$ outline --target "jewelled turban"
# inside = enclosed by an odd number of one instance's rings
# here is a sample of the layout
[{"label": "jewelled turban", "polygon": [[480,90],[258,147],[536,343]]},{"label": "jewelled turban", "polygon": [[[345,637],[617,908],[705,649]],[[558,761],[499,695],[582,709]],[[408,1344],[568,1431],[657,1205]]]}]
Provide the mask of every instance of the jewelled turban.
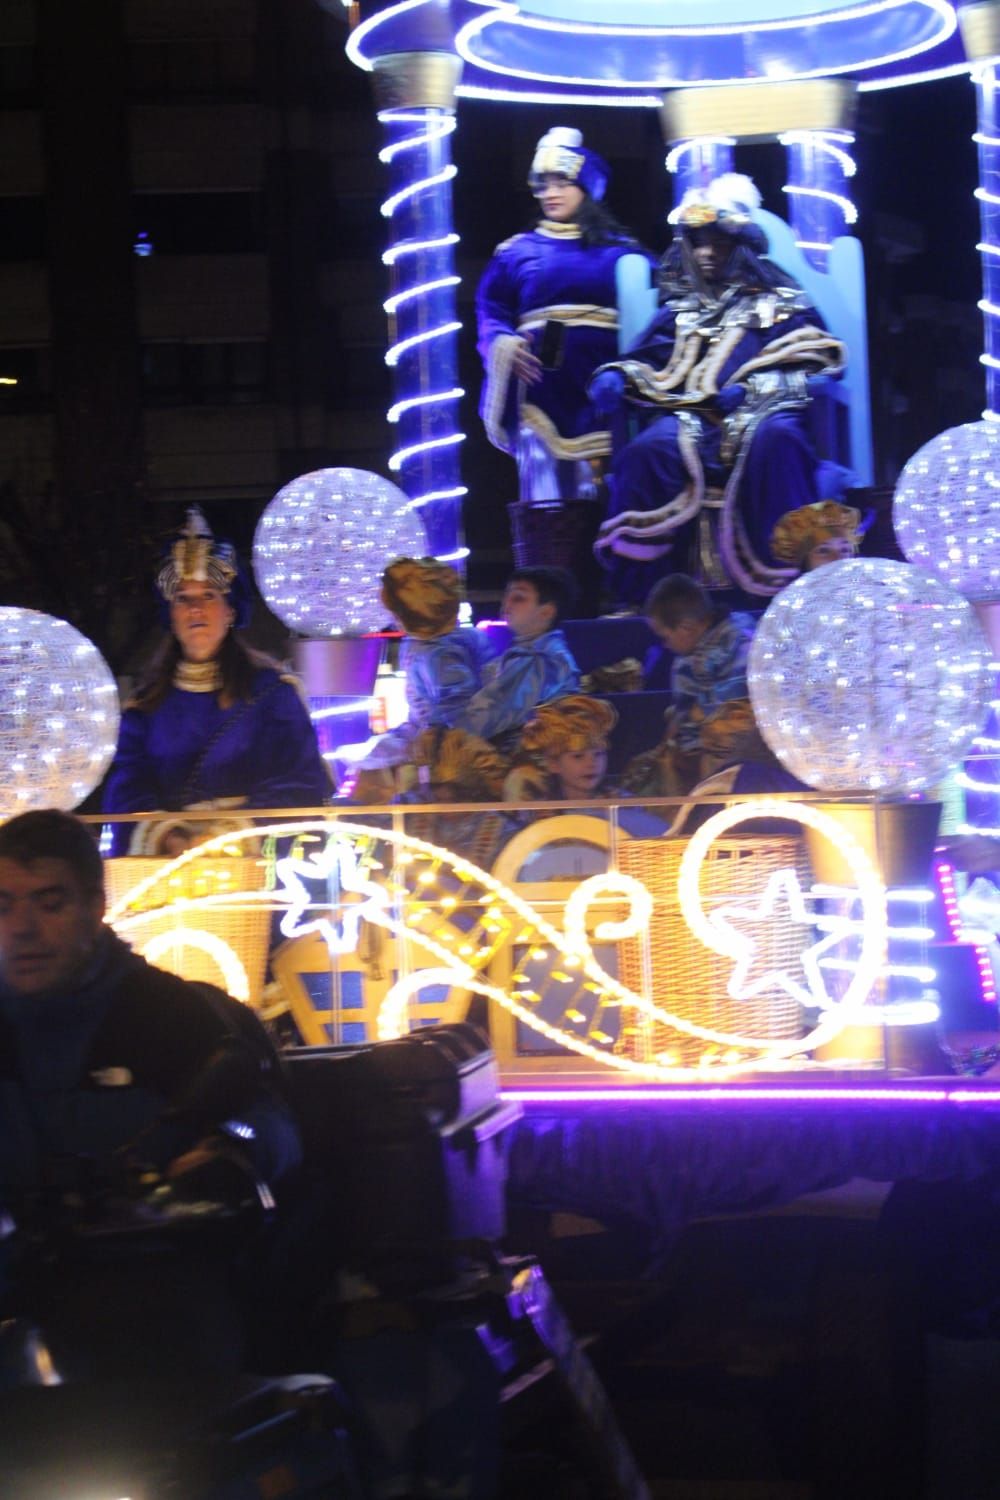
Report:
[{"label": "jewelled turban", "polygon": [[242,628],[249,622],[250,608],[249,587],[239,563],[235,547],[230,542],[215,538],[201,510],[194,505],[188,509],[185,525],[167,552],[166,559],[156,577],[156,587],[163,600],[169,605],[185,580],[203,582],[227,596],[236,615],[235,628]]},{"label": "jewelled turban", "polygon": [[603,198],[610,173],[608,165],[600,155],[584,146],[581,132],[575,128],[553,127],[538,142],[529,173],[528,184],[533,192],[539,191],[543,177],[549,174],[562,176],[588,193],[591,198],[598,201]]},{"label": "jewelled turban", "polygon": [[529,753],[544,757],[557,756],[567,751],[580,750],[606,742],[618,719],[617,711],[607,701],[575,693],[540,706],[522,733],[521,747]]},{"label": "jewelled turban", "polygon": [[458,615],[461,591],[461,581],[456,571],[432,558],[415,559],[403,557],[390,564],[382,574],[381,600],[409,635],[423,639],[431,639],[444,634],[454,628]]},{"label": "jewelled turban", "polygon": [[835,537],[846,537],[856,551],[859,540],[860,513],[856,508],[827,500],[796,508],[782,516],[773,530],[770,541],[770,549],[775,559],[801,568],[814,547],[825,540]]}]

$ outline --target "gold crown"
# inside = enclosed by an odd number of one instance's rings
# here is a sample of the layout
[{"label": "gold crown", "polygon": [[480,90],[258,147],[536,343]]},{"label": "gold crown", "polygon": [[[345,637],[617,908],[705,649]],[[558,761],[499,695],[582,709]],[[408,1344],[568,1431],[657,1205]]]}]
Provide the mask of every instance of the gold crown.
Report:
[{"label": "gold crown", "polygon": [[157,587],[167,602],[173,599],[184,580],[204,581],[226,594],[238,572],[235,550],[230,543],[216,541],[202,512],[195,506],[188,509],[185,526],[170,550],[169,558],[157,576]]}]

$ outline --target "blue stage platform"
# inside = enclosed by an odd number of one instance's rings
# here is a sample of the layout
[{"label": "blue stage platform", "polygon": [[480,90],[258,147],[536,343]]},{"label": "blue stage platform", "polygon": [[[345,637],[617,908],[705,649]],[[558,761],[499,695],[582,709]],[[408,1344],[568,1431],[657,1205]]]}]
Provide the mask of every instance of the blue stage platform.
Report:
[{"label": "blue stage platform", "polygon": [[582,1215],[644,1236],[654,1259],[665,1254],[686,1224],[705,1216],[762,1210],[859,1178],[877,1182],[970,1182],[1000,1168],[1000,1077],[979,1080],[948,1077],[898,1080],[859,1079],[824,1083],[630,1088],[508,1086],[504,1097],[521,1105],[523,1113],[513,1132],[509,1165],[509,1197],[518,1206]]}]

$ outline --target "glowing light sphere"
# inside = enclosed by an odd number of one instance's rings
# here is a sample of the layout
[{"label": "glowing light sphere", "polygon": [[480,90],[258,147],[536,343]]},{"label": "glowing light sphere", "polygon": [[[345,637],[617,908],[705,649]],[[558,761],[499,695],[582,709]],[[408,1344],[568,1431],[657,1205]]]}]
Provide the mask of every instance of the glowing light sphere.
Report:
[{"label": "glowing light sphere", "polygon": [[757,629],[750,651],[748,674],[750,695],[760,732],[787,769],[810,786],[828,792],[873,791],[888,795],[906,793],[933,785],[961,760],[985,717],[992,683],[991,652],[970,604],[939,580],[907,564],[883,559],[857,559],[823,566],[795,581],[772,601]]},{"label": "glowing light sphere", "polygon": [[1000,423],[981,421],[945,430],[916,452],[903,469],[894,496],[893,523],[901,548],[909,561],[922,567],[972,600],[1000,599]]},{"label": "glowing light sphere", "polygon": [[402,490],[376,473],[347,467],[323,469],[297,477],[272,498],[258,522],[253,545],[253,564],[258,585],[271,610],[289,627],[307,636],[326,637],[361,633],[382,627],[388,615],[379,598],[382,571],[397,556],[422,556],[428,551],[424,526]]},{"label": "glowing light sphere", "polygon": [[119,721],[119,699],[113,674],[93,643],[65,621],[30,609],[0,606],[0,766],[0,819],[37,808],[75,809],[98,784],[115,754]]}]

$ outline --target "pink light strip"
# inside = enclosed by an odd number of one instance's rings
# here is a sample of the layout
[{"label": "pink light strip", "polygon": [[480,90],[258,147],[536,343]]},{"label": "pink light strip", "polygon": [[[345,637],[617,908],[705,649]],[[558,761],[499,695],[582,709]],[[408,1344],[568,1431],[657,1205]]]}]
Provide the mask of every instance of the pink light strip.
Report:
[{"label": "pink light strip", "polygon": [[[960,942],[961,916],[955,884],[953,867],[943,861],[937,861],[935,866],[944,905],[946,921],[952,941]],[[986,948],[979,945],[972,945],[980,979],[982,1001],[992,1008],[997,1003],[997,994],[990,957]]]},{"label": "pink light strip", "polygon": [[766,1087],[749,1089],[735,1086],[707,1086],[703,1089],[668,1086],[658,1088],[549,1088],[501,1090],[504,1101],[524,1103],[575,1104],[655,1103],[665,1108],[677,1103],[873,1103],[896,1104],[1000,1104],[1000,1088],[916,1087]]}]

